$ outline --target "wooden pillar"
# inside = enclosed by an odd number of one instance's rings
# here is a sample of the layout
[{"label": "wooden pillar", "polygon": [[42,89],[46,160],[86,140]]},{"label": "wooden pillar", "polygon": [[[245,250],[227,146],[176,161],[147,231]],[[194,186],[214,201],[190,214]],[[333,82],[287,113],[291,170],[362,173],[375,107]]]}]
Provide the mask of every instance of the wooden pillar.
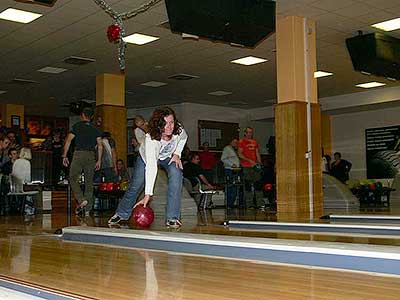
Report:
[{"label": "wooden pillar", "polygon": [[277,179],[277,211],[279,220],[290,220],[303,219],[310,216],[309,179],[309,169],[306,154],[308,149],[307,130],[307,97],[311,104],[311,129],[312,145],[311,149],[313,168],[312,172],[313,186],[313,218],[319,218],[323,212],[321,162],[321,113],[317,98],[317,83],[313,76],[316,66],[315,22],[299,17],[290,16],[277,21],[277,33],[276,37],[277,49],[277,69],[278,103],[275,108],[276,161]]},{"label": "wooden pillar", "polygon": [[101,118],[101,129],[104,131],[109,131],[116,143],[116,147],[118,158],[123,159],[126,165],[127,159],[127,110],[125,104],[125,76],[118,74],[101,74],[96,76],[96,116]]},{"label": "wooden pillar", "polygon": [[323,113],[321,115],[321,125],[322,147],[324,151],[324,154],[331,155],[329,156],[333,157],[332,148],[332,144],[331,123],[331,117],[329,114]]}]

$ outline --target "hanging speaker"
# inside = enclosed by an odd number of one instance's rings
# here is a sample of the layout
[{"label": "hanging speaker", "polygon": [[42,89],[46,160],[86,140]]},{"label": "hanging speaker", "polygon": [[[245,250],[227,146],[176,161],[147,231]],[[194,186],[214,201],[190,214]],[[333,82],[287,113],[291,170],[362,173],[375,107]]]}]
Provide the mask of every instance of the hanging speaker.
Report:
[{"label": "hanging speaker", "polygon": [[275,31],[276,2],[267,0],[183,0],[165,0],[171,31],[176,32],[194,35],[211,39],[250,47],[254,47],[258,43]]},{"label": "hanging speaker", "polygon": [[57,0],[14,0],[17,2],[27,3],[36,4],[47,6],[51,6],[50,7],[54,5]]}]

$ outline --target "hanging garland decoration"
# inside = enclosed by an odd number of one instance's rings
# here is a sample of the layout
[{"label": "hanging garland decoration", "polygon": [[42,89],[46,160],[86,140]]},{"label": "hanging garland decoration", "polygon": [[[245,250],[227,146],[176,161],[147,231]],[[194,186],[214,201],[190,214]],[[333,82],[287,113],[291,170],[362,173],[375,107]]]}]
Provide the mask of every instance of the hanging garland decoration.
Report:
[{"label": "hanging garland decoration", "polygon": [[136,16],[141,13],[145,12],[155,5],[164,0],[152,0],[131,11],[121,13],[117,13],[106,0],[92,0],[100,7],[114,20],[113,24],[108,27],[107,32],[107,36],[110,42],[115,43],[119,43],[118,55],[118,59],[121,72],[124,72],[125,68],[125,59],[126,43],[123,39],[125,36],[125,29],[124,25],[123,20],[127,20]]}]

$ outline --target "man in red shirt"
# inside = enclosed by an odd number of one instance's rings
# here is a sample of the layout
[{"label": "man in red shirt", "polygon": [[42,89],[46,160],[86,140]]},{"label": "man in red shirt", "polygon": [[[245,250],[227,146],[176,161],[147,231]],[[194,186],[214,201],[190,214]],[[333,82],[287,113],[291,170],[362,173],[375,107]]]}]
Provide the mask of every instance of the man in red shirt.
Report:
[{"label": "man in red shirt", "polygon": [[[238,154],[243,171],[245,181],[247,186],[253,186],[254,189],[254,183],[261,179],[261,172],[259,172],[260,168],[257,167],[261,165],[261,158],[259,152],[259,147],[257,141],[253,137],[253,128],[247,126],[244,132],[244,138],[239,141],[238,148]],[[245,193],[246,203],[253,197],[254,193]],[[253,201],[254,206],[257,206],[255,201]]]},{"label": "man in red shirt", "polygon": [[202,147],[203,151],[199,153],[200,161],[200,165],[204,172],[203,172],[208,181],[213,182],[213,170],[216,165],[216,159],[215,154],[209,151],[209,143],[205,141],[202,145]]}]

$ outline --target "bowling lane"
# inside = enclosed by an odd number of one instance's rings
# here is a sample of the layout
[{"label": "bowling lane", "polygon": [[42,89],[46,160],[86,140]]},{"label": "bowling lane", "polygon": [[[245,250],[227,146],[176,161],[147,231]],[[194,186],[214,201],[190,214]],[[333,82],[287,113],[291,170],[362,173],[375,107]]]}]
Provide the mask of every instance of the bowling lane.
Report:
[{"label": "bowling lane", "polygon": [[276,265],[251,261],[244,261],[161,252],[148,251],[95,245],[86,245],[70,242],[63,242],[54,236],[15,236],[0,239],[0,274],[28,282],[94,299],[220,299],[277,299],[319,299],[323,300],[336,299],[371,299],[397,300],[400,293],[400,278],[376,276],[365,274]]}]

